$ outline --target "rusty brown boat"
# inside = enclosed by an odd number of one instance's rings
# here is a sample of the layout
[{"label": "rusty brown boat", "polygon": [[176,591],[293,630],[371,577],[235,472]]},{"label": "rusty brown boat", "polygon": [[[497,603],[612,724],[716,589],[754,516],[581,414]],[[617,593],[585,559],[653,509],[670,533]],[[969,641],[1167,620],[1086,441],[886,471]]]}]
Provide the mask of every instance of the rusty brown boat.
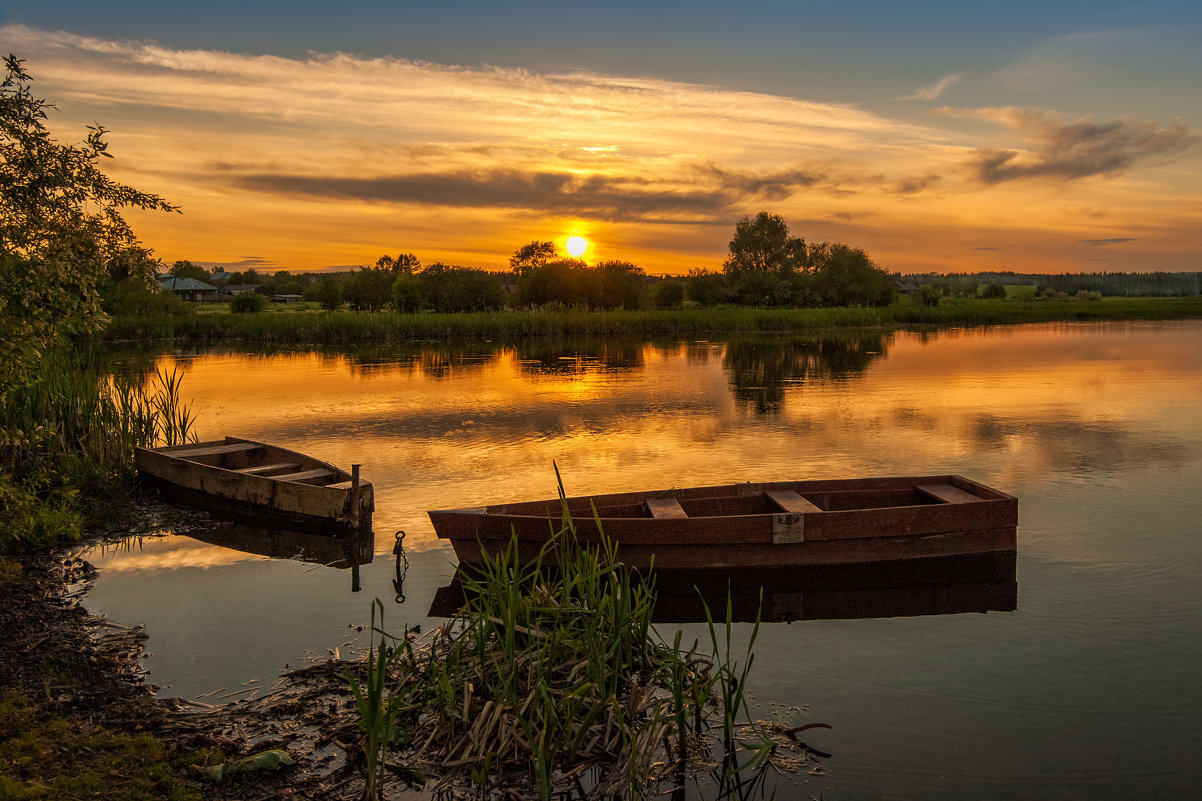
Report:
[{"label": "rusty brown boat", "polygon": [[676,569],[769,567],[850,564],[1011,552],[1016,548],[1018,503],[1015,497],[958,475],[926,476],[747,483],[577,497],[428,512],[437,536],[450,541],[461,564],[479,564],[482,552],[497,554],[505,549],[515,534],[521,559],[533,558],[560,527],[565,505],[581,544],[598,543],[601,532],[618,546],[618,559],[631,566]]},{"label": "rusty brown boat", "polygon": [[283,528],[332,532],[370,531],[374,499],[372,484],[359,479],[358,464],[349,472],[310,456],[267,443],[227,436],[223,439],[156,448],[136,448],[135,463],[142,480],[165,495],[221,516],[249,519]]}]

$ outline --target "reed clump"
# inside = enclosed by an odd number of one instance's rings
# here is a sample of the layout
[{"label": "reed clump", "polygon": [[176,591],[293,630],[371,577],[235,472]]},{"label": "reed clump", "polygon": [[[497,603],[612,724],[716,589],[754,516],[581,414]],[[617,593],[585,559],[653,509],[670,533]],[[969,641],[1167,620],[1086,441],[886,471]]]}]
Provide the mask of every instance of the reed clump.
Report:
[{"label": "reed clump", "polygon": [[[484,792],[515,787],[544,799],[563,793],[635,796],[654,784],[668,754],[664,744],[697,735],[677,728],[680,720],[699,720],[701,707],[710,701],[708,661],[693,657],[684,663],[679,652],[650,636],[654,593],[613,558],[613,547],[577,548],[572,531],[566,529],[547,546],[559,550],[557,570],[545,569],[543,557],[518,563],[515,544],[503,555],[487,558],[480,570],[464,577],[465,605],[448,623],[411,647],[397,647],[393,696],[406,699],[400,729],[410,732],[402,761],[440,777],[445,786]],[[674,709],[673,701],[699,707]]]},{"label": "reed clump", "polygon": [[0,524],[0,551],[37,550],[59,540],[77,540],[85,514],[80,502],[114,498],[124,486],[132,486],[134,447],[179,443],[191,438],[194,416],[181,397],[182,372],[160,372],[149,382],[109,374],[80,363],[73,356],[56,351],[48,355],[33,373],[8,382],[0,391]]},{"label": "reed clump", "polygon": [[[390,768],[410,781],[417,775],[437,776],[436,792],[487,798],[516,791],[520,797],[639,798],[656,794],[661,781],[680,785],[698,769],[711,770],[719,785],[742,786],[747,771],[762,771],[775,744],[765,736],[736,735],[736,717],[749,712],[745,691],[752,661],[750,651],[741,660],[731,654],[732,620],[728,604],[725,626],[709,621],[714,656],[699,653],[697,643],[684,651],[679,632],[669,646],[653,629],[654,573],[640,577],[619,561],[617,547],[602,535],[596,546],[581,547],[566,508],[561,526],[535,558],[518,561],[516,537],[501,555],[483,554],[483,563],[462,576],[465,604],[449,622],[420,639],[406,632],[386,652],[372,646],[363,685],[352,678],[366,749],[380,749],[368,758],[369,798],[380,791],[380,770]],[[721,769],[712,757],[716,748],[722,755]]]}]

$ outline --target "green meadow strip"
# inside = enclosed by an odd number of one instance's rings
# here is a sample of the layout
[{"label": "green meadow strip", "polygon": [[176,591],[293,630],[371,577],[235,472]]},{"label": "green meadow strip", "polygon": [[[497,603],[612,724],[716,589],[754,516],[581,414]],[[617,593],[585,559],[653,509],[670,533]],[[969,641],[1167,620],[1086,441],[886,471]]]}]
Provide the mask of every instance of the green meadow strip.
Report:
[{"label": "green meadow strip", "polygon": [[487,339],[505,341],[534,337],[580,336],[657,335],[690,336],[723,332],[816,331],[837,328],[874,328],[918,325],[963,326],[1065,321],[1171,320],[1202,317],[1202,296],[1178,298],[1106,298],[1098,301],[946,299],[931,307],[910,299],[885,307],[790,309],[727,307],[624,311],[596,311],[565,309],[513,309],[504,311],[455,314],[289,310],[250,315],[219,312],[153,317],[115,317],[102,335],[106,341],[179,340],[193,342],[233,340],[261,343],[322,343],[338,345],[375,342]]}]

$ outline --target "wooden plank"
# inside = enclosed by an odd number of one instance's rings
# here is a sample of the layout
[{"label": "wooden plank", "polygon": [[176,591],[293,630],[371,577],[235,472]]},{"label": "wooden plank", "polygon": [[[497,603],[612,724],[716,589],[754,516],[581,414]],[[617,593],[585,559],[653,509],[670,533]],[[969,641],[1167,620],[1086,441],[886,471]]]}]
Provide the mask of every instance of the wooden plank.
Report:
[{"label": "wooden plank", "polygon": [[932,497],[948,503],[964,503],[982,501],[980,497],[948,484],[940,484],[936,485],[922,485],[917,487],[918,490]]},{"label": "wooden plank", "polygon": [[764,495],[784,511],[794,514],[803,514],[811,512],[818,512],[823,511],[794,490],[766,490]]},{"label": "wooden plank", "polygon": [[668,498],[647,498],[646,504],[652,516],[658,519],[679,518],[685,518],[687,515],[676,498],[670,497]]},{"label": "wooden plank", "polygon": [[265,464],[239,469],[234,472],[248,474],[261,474],[277,470],[294,469],[301,465],[294,463],[283,462],[279,463]]},{"label": "wooden plank", "polygon": [[282,475],[266,477],[275,481],[281,481],[300,482],[334,475],[331,471],[323,468],[314,469]]},{"label": "wooden plank", "polygon": [[262,449],[263,446],[255,443],[236,443],[224,445],[195,448],[189,448],[167,451],[163,452],[167,455],[185,459],[190,459],[200,456],[206,456],[240,452]]}]

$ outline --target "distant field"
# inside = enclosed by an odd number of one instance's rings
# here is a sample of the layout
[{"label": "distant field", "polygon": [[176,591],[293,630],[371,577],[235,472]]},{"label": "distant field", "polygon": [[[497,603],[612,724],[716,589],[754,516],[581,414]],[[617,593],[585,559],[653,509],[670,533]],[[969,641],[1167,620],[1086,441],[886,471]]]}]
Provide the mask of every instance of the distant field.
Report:
[{"label": "distant field", "polygon": [[765,309],[744,307],[688,308],[670,310],[602,311],[529,309],[460,314],[324,311],[277,305],[256,314],[235,314],[214,308],[177,316],[115,317],[101,336],[108,341],[153,340],[216,341],[227,339],[281,343],[330,343],[488,339],[505,341],[531,337],[640,335],[649,336],[681,336],[725,332],[815,331],[844,328],[888,328],[919,325],[954,326],[1086,320],[1156,320],[1202,318],[1202,296],[1179,298],[1108,298],[1100,300],[1014,300],[945,299],[936,306],[926,306],[911,298],[884,308]]}]

